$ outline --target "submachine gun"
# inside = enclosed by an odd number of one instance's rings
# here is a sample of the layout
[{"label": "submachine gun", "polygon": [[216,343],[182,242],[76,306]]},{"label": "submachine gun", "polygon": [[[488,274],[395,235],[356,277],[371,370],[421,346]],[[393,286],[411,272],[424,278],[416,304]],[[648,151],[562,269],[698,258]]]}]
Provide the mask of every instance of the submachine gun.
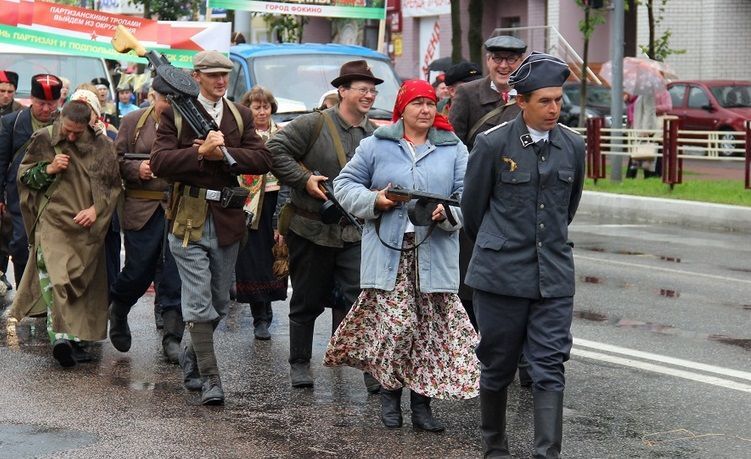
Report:
[{"label": "submachine gun", "polygon": [[[343,208],[334,195],[333,187],[329,181],[319,182],[319,189],[326,195],[327,199],[321,206],[319,211],[322,223],[330,224],[338,222],[342,218],[344,218],[362,234],[363,228],[359,221]],[[315,175],[323,175],[318,171],[311,171]]]},{"label": "submachine gun", "polygon": [[[132,50],[139,56],[147,59],[153,72],[160,76],[174,92],[167,95],[171,102],[172,106],[183,118],[200,138],[205,138],[212,131],[218,131],[219,127],[215,120],[199,109],[197,99],[199,88],[196,82],[183,71],[171,65],[168,59],[158,52],[154,50],[147,51],[135,37],[122,25],[118,25],[112,40],[113,47],[120,53],[126,53]],[[233,173],[237,167],[237,163],[224,145],[220,147],[225,162]]]}]

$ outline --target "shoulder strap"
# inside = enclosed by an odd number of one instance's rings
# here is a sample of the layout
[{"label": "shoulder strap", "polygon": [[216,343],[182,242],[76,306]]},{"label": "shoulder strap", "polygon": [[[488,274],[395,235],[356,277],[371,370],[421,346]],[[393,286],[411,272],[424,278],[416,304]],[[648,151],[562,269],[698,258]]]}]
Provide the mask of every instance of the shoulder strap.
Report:
[{"label": "shoulder strap", "polygon": [[139,118],[137,122],[131,144],[131,149],[134,149],[142,127],[144,126],[148,118],[154,110],[154,106],[152,104]]},{"label": "shoulder strap", "polygon": [[[23,151],[27,148],[31,141],[33,136],[30,136],[18,149],[13,152],[11,159],[11,164],[15,160],[19,152]],[[13,124],[13,127],[11,131],[11,136],[15,136],[18,121],[20,117],[21,111],[17,111]],[[11,142],[12,145],[12,139]]]},{"label": "shoulder strap", "polygon": [[499,106],[487,113],[474,124],[468,134],[467,139],[468,141],[473,138],[473,137],[481,127],[486,122],[497,115],[501,113],[505,105],[499,105]]},{"label": "shoulder strap", "polygon": [[241,136],[244,131],[244,123],[237,107],[232,101],[225,99],[225,102],[232,113],[238,126]]},{"label": "shoulder strap", "polygon": [[314,129],[313,134],[309,139],[305,150],[303,156],[304,156],[308,153],[319,137],[323,126],[324,120],[324,116],[322,112],[317,112],[319,116],[317,118],[316,124]]},{"label": "shoulder strap", "polygon": [[332,118],[326,113],[322,113],[328,130],[332,138],[339,162],[342,169],[345,166],[347,161],[343,146],[338,132]]}]

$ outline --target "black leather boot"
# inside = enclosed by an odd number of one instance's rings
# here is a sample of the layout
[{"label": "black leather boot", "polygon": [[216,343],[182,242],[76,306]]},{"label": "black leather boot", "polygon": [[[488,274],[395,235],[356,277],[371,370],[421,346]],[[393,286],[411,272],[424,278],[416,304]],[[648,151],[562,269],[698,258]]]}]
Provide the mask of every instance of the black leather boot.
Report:
[{"label": "black leather boot", "polygon": [[184,346],[179,356],[179,363],[183,371],[184,381],[184,386],[187,390],[194,391],[202,390],[202,381],[195,354],[192,348],[192,342],[188,345]]},{"label": "black leather boot", "polygon": [[332,330],[331,334],[333,336],[339,326],[347,314],[347,311],[343,309],[336,307],[332,307]]},{"label": "black leather boot", "polygon": [[445,430],[445,427],[433,417],[430,405],[431,398],[417,393],[410,390],[411,419],[414,428],[420,429],[432,432],[441,432]]},{"label": "black leather boot", "polygon": [[57,339],[53,344],[53,356],[59,363],[63,367],[68,368],[76,366],[77,363],[73,355],[74,351],[72,346],[69,340],[61,339]]},{"label": "black leather boot", "polygon": [[526,360],[525,355],[521,353],[518,365],[518,374],[520,386],[527,388],[531,387],[533,382],[528,372],[529,364]]},{"label": "black leather boot", "polygon": [[534,413],[534,452],[533,457],[536,459],[554,459],[559,458],[561,450],[562,440],[562,422],[563,400],[563,392],[546,392],[540,391],[533,393]]},{"label": "black leather boot", "polygon": [[314,331],[314,322],[299,324],[290,321],[290,355],[289,362],[291,366],[290,372],[291,386],[297,388],[313,387],[314,381],[310,366],[310,362],[312,351],[312,343]]},{"label": "black leather boot", "polygon": [[364,371],[363,377],[367,392],[370,394],[376,394],[380,392],[381,388],[380,382],[369,373]]},{"label": "black leather boot", "polygon": [[403,420],[401,408],[401,403],[402,389],[390,390],[381,388],[380,392],[381,404],[381,420],[385,427],[390,428],[400,428],[403,424]]},{"label": "black leather boot", "polygon": [[111,342],[116,349],[121,352],[127,352],[131,346],[131,334],[127,319],[130,307],[113,300],[109,306],[109,337]]},{"label": "black leather boot", "polygon": [[155,326],[157,330],[160,330],[164,328],[164,319],[162,313],[162,307],[160,303],[155,302],[154,305],[154,312]]},{"label": "black leather boot", "polygon": [[506,434],[506,418],[507,390],[496,391],[480,388],[481,422],[481,431],[483,447],[483,457],[488,458],[511,457],[508,448],[508,442]]},{"label": "black leather boot", "polygon": [[162,341],[163,351],[165,356],[169,362],[175,364],[179,362],[180,348],[180,343],[183,336],[185,325],[182,319],[181,312],[176,309],[168,309],[163,311],[162,315],[164,320],[164,324]]},{"label": "black leather boot", "polygon": [[224,404],[224,400],[225,398],[221,381],[219,374],[208,376],[204,381],[202,387],[201,403],[204,405],[220,405]]},{"label": "black leather boot", "polygon": [[250,303],[250,308],[254,321],[254,333],[255,339],[262,340],[269,340],[271,337],[268,327],[270,323],[270,319],[268,316],[268,303],[264,302],[257,302],[255,303]]}]

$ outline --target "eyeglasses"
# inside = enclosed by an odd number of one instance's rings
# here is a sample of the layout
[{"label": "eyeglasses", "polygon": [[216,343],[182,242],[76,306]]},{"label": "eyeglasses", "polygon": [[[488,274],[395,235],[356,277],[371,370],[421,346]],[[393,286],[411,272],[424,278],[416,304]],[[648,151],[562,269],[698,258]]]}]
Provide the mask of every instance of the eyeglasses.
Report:
[{"label": "eyeglasses", "polygon": [[350,89],[358,91],[361,96],[364,96],[368,94],[368,93],[374,96],[378,95],[379,91],[373,88],[373,89],[368,88],[364,87],[351,87],[347,88]]},{"label": "eyeglasses", "polygon": [[517,55],[504,56],[496,54],[490,54],[490,58],[497,64],[501,64],[504,61],[506,61],[508,65],[513,65],[521,59],[521,56]]}]

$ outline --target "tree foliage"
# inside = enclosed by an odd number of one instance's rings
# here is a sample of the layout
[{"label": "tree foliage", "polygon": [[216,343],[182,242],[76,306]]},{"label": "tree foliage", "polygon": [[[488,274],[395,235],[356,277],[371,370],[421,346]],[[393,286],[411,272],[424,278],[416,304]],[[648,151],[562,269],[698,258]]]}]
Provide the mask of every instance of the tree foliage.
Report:
[{"label": "tree foliage", "polygon": [[282,43],[301,43],[303,34],[304,26],[308,21],[304,16],[265,14],[261,15],[272,35],[272,40]]},{"label": "tree foliage", "polygon": [[181,0],[177,1],[169,0],[128,0],[131,5],[144,5],[144,18],[154,18],[155,16],[160,20],[176,21],[185,18],[196,18],[201,1],[199,0]]},{"label": "tree foliage", "polygon": [[640,45],[640,50],[653,60],[663,61],[669,56],[675,54],[683,54],[687,51],[684,49],[674,49],[670,47],[669,43],[672,33],[670,29],[666,29],[660,37],[656,37],[656,30],[660,23],[663,21],[667,2],[669,0],[646,0],[645,7],[646,5],[648,15],[649,41],[647,45]]},{"label": "tree foliage", "polygon": [[452,48],[451,58],[454,63],[461,61],[462,57],[461,22],[461,11],[460,2],[456,1],[451,1],[451,18],[452,36],[451,40]]}]

